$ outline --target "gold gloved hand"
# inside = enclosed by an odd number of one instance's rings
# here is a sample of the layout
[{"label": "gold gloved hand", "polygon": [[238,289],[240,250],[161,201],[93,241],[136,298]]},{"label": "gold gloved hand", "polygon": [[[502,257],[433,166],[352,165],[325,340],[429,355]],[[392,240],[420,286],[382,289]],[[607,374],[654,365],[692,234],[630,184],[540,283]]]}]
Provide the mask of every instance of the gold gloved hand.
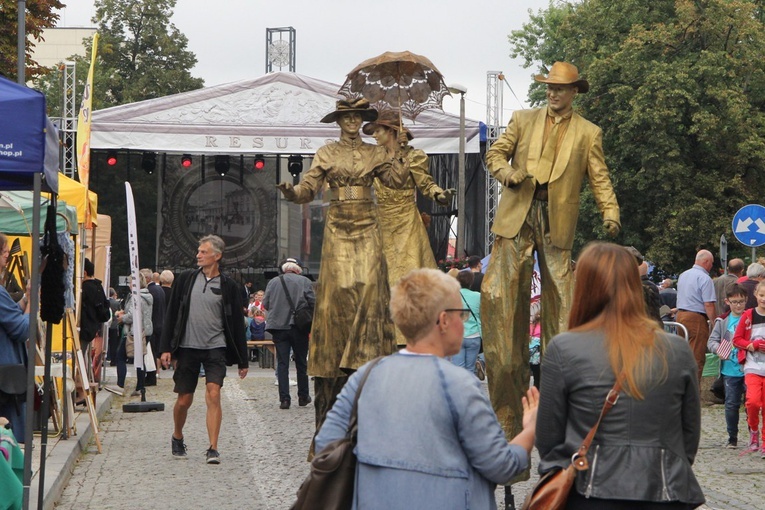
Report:
[{"label": "gold gloved hand", "polygon": [[445,189],[441,192],[437,194],[435,198],[437,202],[443,205],[447,205],[451,203],[452,199],[456,193],[457,190],[453,188],[448,188],[450,189]]},{"label": "gold gloved hand", "polygon": [[507,187],[513,187],[521,183],[526,179],[532,177],[523,169],[512,169],[511,167],[511,172],[507,175],[503,181],[503,185]]},{"label": "gold gloved hand", "polygon": [[295,192],[292,184],[288,182],[281,182],[276,187],[281,191],[284,198],[289,201],[294,201],[297,196]]},{"label": "gold gloved hand", "polygon": [[615,237],[619,234],[620,230],[620,226],[616,221],[606,219],[603,223],[603,227],[611,238]]}]

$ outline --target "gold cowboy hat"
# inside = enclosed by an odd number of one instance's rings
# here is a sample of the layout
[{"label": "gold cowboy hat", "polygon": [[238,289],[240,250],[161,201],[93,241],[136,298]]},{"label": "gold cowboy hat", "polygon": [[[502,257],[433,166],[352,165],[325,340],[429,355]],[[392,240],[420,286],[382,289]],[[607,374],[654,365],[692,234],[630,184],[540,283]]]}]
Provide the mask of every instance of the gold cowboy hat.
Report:
[{"label": "gold cowboy hat", "polygon": [[369,101],[362,98],[352,100],[338,100],[336,103],[336,110],[328,114],[324,118],[320,119],[322,123],[329,123],[336,122],[340,115],[347,113],[359,113],[361,116],[363,121],[373,121],[377,119],[378,115],[377,110],[370,108]]},{"label": "gold cowboy hat", "polygon": [[589,89],[589,85],[588,81],[584,79],[580,79],[577,67],[571,64],[564,62],[555,62],[551,68],[547,77],[543,75],[535,75],[535,81],[548,84],[567,85],[572,85],[577,87],[579,93],[586,93]]},{"label": "gold cowboy hat", "polygon": [[363,133],[371,136],[376,128],[379,126],[390,128],[398,133],[399,129],[402,127],[406,135],[408,140],[412,140],[414,137],[409,130],[405,127],[401,126],[399,118],[398,114],[393,111],[385,110],[379,114],[378,118],[374,121],[366,124],[362,129]]}]

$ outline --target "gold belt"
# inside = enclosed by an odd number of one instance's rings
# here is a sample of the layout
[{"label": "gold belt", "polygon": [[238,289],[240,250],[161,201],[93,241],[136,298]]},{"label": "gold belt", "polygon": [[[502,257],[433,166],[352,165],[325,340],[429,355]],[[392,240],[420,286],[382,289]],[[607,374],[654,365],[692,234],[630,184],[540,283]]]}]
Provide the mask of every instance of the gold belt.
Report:
[{"label": "gold belt", "polygon": [[362,186],[343,186],[345,187],[331,188],[332,195],[330,200],[336,201],[359,200],[372,200],[372,191],[370,187]]}]

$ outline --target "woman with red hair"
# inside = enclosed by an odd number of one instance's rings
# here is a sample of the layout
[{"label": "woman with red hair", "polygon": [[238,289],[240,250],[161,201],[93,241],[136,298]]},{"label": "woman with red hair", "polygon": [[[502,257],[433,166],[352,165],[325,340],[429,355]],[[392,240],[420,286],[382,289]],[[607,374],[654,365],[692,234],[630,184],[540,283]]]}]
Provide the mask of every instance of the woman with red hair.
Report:
[{"label": "woman with red hair", "polygon": [[700,404],[696,364],[690,346],[680,337],[663,332],[646,313],[640,277],[632,255],[624,247],[598,241],[587,246],[578,259],[573,304],[569,318],[569,331],[555,336],[543,354],[541,366],[541,392],[536,444],[540,455],[539,474],[567,467],[600,414],[606,396],[619,375],[622,388],[617,402],[601,422],[587,455],[589,469],[577,472],[575,484],[569,496],[566,509],[693,509],[705,502],[704,496],[691,468],[700,439]]}]

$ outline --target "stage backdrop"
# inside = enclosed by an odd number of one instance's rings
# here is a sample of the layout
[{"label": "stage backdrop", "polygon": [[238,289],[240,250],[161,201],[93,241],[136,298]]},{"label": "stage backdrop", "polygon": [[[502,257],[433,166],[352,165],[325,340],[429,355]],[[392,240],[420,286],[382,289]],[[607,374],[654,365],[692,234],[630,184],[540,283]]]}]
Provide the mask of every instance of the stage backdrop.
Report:
[{"label": "stage backdrop", "polygon": [[167,154],[167,165],[162,185],[162,223],[159,236],[158,267],[195,267],[195,257],[199,238],[209,234],[215,234],[223,238],[226,243],[224,262],[225,267],[247,268],[272,267],[277,263],[277,204],[275,162],[271,162],[262,171],[254,172],[251,165],[241,171],[240,157],[231,157],[229,161],[230,166],[224,177],[215,171],[213,157],[204,158],[204,175],[202,171],[203,158],[196,155],[190,168],[183,168],[180,163],[181,155]]}]

